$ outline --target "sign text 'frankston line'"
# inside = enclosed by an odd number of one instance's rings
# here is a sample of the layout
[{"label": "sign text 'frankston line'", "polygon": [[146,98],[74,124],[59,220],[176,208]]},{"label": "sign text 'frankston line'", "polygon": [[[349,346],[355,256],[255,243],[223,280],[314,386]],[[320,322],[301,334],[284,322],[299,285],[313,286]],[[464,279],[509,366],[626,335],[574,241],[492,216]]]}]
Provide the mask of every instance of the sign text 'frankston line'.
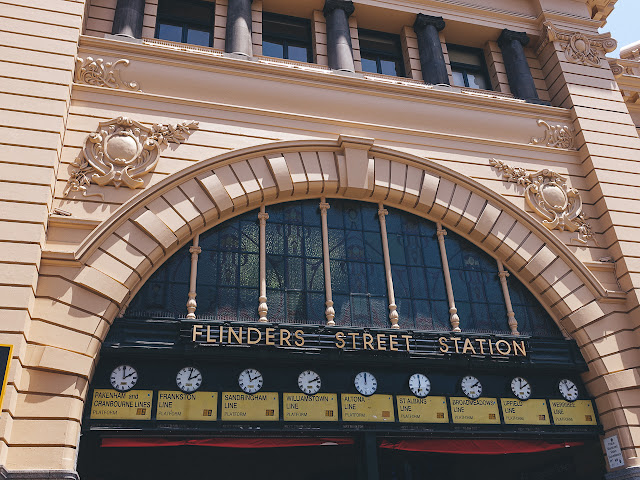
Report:
[{"label": "sign text 'frankston line'", "polygon": [[[233,345],[257,345],[301,349],[318,347],[318,331],[308,331],[309,327],[290,329],[277,326],[272,327],[214,324],[194,324],[191,329],[191,340],[195,343]],[[344,350],[396,351],[412,353],[425,348],[423,334],[419,339],[408,333],[385,331],[370,332],[364,331],[346,331],[325,329],[322,334],[329,339],[329,343],[323,341],[323,346]],[[439,354],[451,354],[514,357],[527,357],[527,352],[525,340],[487,338],[483,337],[470,337],[435,335],[430,343]]]}]

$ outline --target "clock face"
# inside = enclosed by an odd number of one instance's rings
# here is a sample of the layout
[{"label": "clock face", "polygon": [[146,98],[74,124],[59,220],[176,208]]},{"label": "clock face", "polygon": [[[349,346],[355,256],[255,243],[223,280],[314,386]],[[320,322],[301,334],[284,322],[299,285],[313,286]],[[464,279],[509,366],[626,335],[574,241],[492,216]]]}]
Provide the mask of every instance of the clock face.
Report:
[{"label": "clock face", "polygon": [[377,389],[377,380],[373,375],[368,372],[361,372],[356,375],[354,381],[354,385],[360,394],[367,396],[374,394]]},{"label": "clock face", "polygon": [[138,374],[135,368],[128,365],[120,365],[113,370],[110,377],[110,382],[114,389],[123,392],[130,390],[136,385],[138,378]]},{"label": "clock face", "polygon": [[262,388],[263,384],[263,379],[262,374],[258,371],[254,369],[246,369],[239,375],[238,380],[239,385],[242,390],[246,393],[252,394],[258,392]]},{"label": "clock face", "polygon": [[531,385],[524,378],[520,377],[515,377],[511,382],[511,389],[513,393],[518,399],[522,400],[526,400],[530,398],[532,392]]},{"label": "clock face", "polygon": [[559,390],[564,399],[568,401],[573,401],[577,400],[578,396],[578,389],[574,382],[570,380],[566,379],[562,379],[558,385]]},{"label": "clock face", "polygon": [[191,367],[183,367],[178,373],[176,377],[176,384],[180,390],[186,393],[190,393],[195,391],[201,386],[203,378],[201,372],[197,368]]},{"label": "clock face", "polygon": [[311,370],[306,370],[301,373],[298,377],[298,385],[302,392],[307,394],[312,395],[316,393],[320,390],[321,386],[321,379],[319,375],[315,372]]},{"label": "clock face", "polygon": [[480,397],[482,393],[482,386],[480,382],[476,377],[472,376],[465,376],[461,381],[461,387],[463,392],[468,398],[472,399],[476,399]]},{"label": "clock face", "polygon": [[418,397],[425,397],[429,394],[431,386],[428,377],[420,373],[416,373],[411,376],[409,380],[409,386],[413,394]]}]

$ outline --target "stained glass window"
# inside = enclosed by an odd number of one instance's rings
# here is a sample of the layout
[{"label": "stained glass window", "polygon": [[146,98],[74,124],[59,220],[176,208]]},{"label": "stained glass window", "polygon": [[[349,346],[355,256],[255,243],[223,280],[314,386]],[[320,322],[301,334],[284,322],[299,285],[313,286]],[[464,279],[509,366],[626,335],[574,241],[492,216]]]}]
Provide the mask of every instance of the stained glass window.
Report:
[{"label": "stained glass window", "polygon": [[[325,324],[325,290],[321,219],[318,199],[266,206],[266,272],[268,317],[271,322],[317,324]],[[331,199],[327,214],[329,258],[336,325],[390,328],[386,277],[377,204]],[[230,321],[258,321],[260,235],[258,211],[254,210],[215,227],[200,235],[201,252],[198,259],[196,318]],[[448,306],[441,256],[434,223],[389,207],[386,219],[388,245],[395,296],[401,328],[442,331],[450,330]],[[463,238],[449,231],[445,241],[453,291],[463,332],[509,333],[507,313],[496,260]],[[126,315],[135,318],[185,318],[188,297],[191,257],[187,244],[155,272],[132,301]],[[507,280],[519,331],[526,335],[559,337],[561,333],[551,318],[527,288],[512,275]]]},{"label": "stained glass window", "polygon": [[450,330],[448,305],[439,247],[437,241],[435,224],[398,210],[389,208],[389,214],[386,219],[391,266],[395,297],[402,328],[413,328],[423,330]]},{"label": "stained glass window", "polygon": [[321,221],[317,200],[269,206],[266,210],[269,215],[266,226],[266,267],[268,318],[274,322],[301,323],[319,324],[325,322],[325,300]]},{"label": "stained glass window", "polygon": [[484,332],[500,332],[509,333],[507,313],[496,260],[491,257],[475,246],[452,232],[448,232],[446,239],[446,248],[453,290],[461,328],[465,331]]},{"label": "stained glass window", "polygon": [[350,201],[332,200],[328,216],[329,255],[334,307],[336,313],[335,322],[340,325],[389,327],[387,290],[381,240],[380,228],[377,205]]}]

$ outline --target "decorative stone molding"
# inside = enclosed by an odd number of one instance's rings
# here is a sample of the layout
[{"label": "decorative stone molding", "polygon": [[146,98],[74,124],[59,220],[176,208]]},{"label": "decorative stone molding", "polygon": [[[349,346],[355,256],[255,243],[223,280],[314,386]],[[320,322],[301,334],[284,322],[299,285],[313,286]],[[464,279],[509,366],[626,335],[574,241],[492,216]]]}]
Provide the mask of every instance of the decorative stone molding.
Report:
[{"label": "decorative stone molding", "polygon": [[530,141],[530,145],[541,145],[554,148],[571,149],[575,149],[575,131],[572,127],[565,125],[551,125],[540,118],[537,122],[538,126],[544,127],[546,130],[543,136],[539,138],[532,137]]},{"label": "decorative stone molding", "polygon": [[150,128],[126,117],[119,117],[99,124],[97,131],[86,138],[83,149],[74,163],[75,168],[72,172],[63,193],[64,198],[72,191],[81,191],[83,196],[103,196],[98,193],[89,195],[87,190],[92,182],[100,186],[112,185],[118,188],[123,184],[133,189],[143,187],[144,183],[140,178],[154,169],[159,158],[159,147],[171,143],[181,144],[198,126],[198,122],[185,122],[175,125],[155,124]]},{"label": "decorative stone molding", "polygon": [[119,89],[121,88],[135,91],[139,91],[141,86],[136,82],[124,82],[121,77],[119,67],[121,66],[128,66],[130,62],[126,59],[121,59],[114,62],[105,62],[100,57],[94,60],[91,56],[85,59],[79,58],[76,59],[76,68],[75,77],[77,82],[84,83],[91,85]]},{"label": "decorative stone molding", "polygon": [[0,466],[0,480],[51,480],[55,479],[64,480],[79,480],[79,477],[76,471],[66,470],[7,470],[2,466]]},{"label": "decorative stone molding", "polygon": [[601,52],[607,53],[612,52],[617,48],[617,41],[608,34],[592,35],[588,36],[582,33],[556,29],[550,22],[544,22],[544,33],[542,37],[542,41],[537,50],[538,55],[547,46],[549,42],[558,42],[563,50],[567,61],[578,64],[594,66],[599,66],[602,57]]},{"label": "decorative stone molding", "polygon": [[582,210],[582,201],[578,190],[568,187],[566,178],[551,170],[544,169],[532,174],[526,172],[525,168],[512,167],[497,159],[490,159],[489,163],[495,168],[501,171],[505,181],[519,184],[525,187],[525,198],[528,205],[543,219],[542,224],[550,230],[567,230],[571,232],[577,232],[578,236],[572,240],[585,245],[590,239],[597,245],[594,233],[590,225],[586,222],[586,218]]}]

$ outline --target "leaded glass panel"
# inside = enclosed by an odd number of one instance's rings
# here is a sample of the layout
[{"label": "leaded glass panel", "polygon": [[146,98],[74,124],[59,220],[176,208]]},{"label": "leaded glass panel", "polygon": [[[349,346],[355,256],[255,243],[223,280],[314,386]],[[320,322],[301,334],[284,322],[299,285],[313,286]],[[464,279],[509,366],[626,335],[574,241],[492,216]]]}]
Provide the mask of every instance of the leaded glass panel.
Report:
[{"label": "leaded glass panel", "polygon": [[267,207],[266,211],[269,215],[266,226],[267,303],[269,308],[268,318],[275,322],[320,324],[325,322],[324,289],[324,275],[322,253],[321,219],[317,200],[281,204]]},{"label": "leaded glass panel", "polygon": [[376,205],[351,201],[332,200],[328,216],[329,250],[334,308],[336,312],[335,322],[340,325],[389,327],[387,289],[382,250],[380,227]]}]

